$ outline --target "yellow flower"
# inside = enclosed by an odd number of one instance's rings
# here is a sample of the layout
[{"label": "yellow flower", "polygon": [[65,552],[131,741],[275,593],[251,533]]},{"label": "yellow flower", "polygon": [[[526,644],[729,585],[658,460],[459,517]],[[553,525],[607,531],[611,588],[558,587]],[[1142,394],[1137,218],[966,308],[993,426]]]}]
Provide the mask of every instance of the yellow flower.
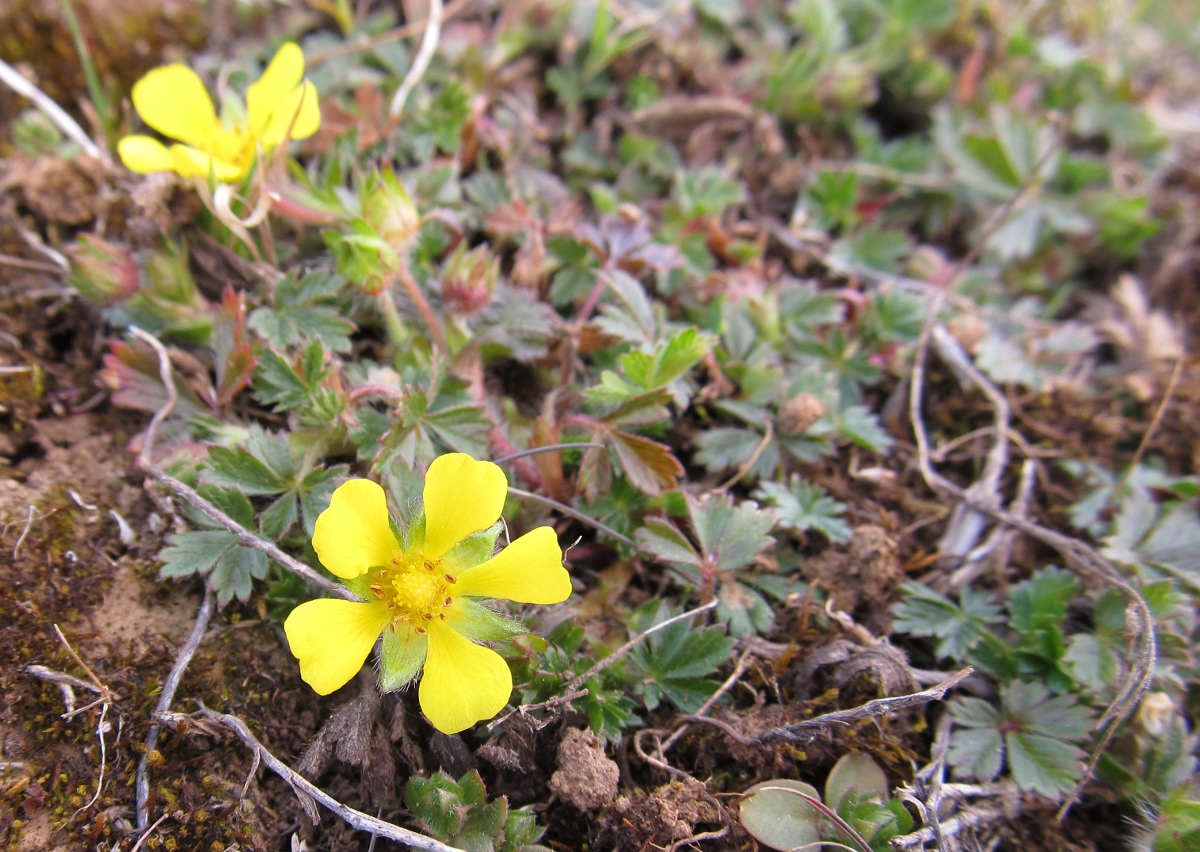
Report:
[{"label": "yellow flower", "polygon": [[402,535],[391,521],[383,488],[368,479],[353,479],[338,487],[314,528],[313,545],[322,563],[365,601],[321,599],[301,603],[283,624],[293,654],[299,659],[301,676],[318,694],[330,694],[354,678],[381,634],[380,681],[385,692],[405,685],[424,669],[419,689],[420,706],[433,725],[444,733],[456,733],[498,713],[508,701],[513,687],[508,666],[498,653],[471,640],[496,640],[525,630],[476,602],[475,598],[495,598],[535,604],[559,603],[570,595],[571,585],[554,530],[547,526],[535,528],[492,557],[508,484],[501,468],[461,453],[437,457],[429,467],[423,492],[424,514]]},{"label": "yellow flower", "polygon": [[212,101],[199,76],[185,65],[173,64],[151,70],[133,86],[132,102],[144,122],[159,133],[185,144],[173,144],[169,148],[150,136],[138,135],[123,137],[118,144],[118,151],[126,167],[139,174],[172,170],[185,177],[212,177],[221,182],[235,182],[249,173],[257,154],[270,151],[286,139],[303,139],[315,133],[321,122],[316,90],[311,83],[302,80],[305,60],[299,46],[288,42],[279,50],[261,78],[247,89],[245,119],[228,128],[217,117]]}]

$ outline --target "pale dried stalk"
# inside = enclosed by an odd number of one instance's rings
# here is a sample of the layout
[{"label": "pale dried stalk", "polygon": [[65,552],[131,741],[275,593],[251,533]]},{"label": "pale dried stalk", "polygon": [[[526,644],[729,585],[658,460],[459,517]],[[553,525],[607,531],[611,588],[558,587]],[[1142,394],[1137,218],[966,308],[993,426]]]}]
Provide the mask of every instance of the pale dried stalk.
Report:
[{"label": "pale dried stalk", "polygon": [[704,723],[721,729],[737,743],[748,746],[759,745],[778,739],[790,741],[809,741],[828,728],[838,725],[846,725],[871,717],[882,717],[900,710],[943,699],[945,693],[974,672],[973,667],[966,667],[934,687],[913,694],[876,699],[860,706],[844,710],[835,711],[800,722],[767,730],[753,737],[746,737],[726,722],[705,716],[687,715],[680,717],[687,721]]},{"label": "pale dried stalk", "polygon": [[37,109],[47,116],[70,140],[78,144],[85,154],[110,165],[109,158],[90,138],[68,113],[35,85],[24,77],[12,66],[0,59],[0,79],[18,94],[31,101]]},{"label": "pale dried stalk", "polygon": [[[184,673],[200,644],[215,608],[215,598],[212,592],[208,591],[199,607],[193,628],[186,642],[180,650],[164,683],[156,706],[155,715],[168,712]],[[150,755],[156,748],[161,728],[159,724],[152,724],[145,740],[145,749],[137,766],[135,784],[136,810],[138,829],[147,828],[149,813],[148,803],[149,793],[148,768]]]},{"label": "pale dried stalk", "polygon": [[267,749],[253,734],[240,718],[203,708],[193,714],[171,713],[156,714],[157,720],[174,728],[183,723],[194,722],[198,719],[215,722],[231,731],[272,771],[281,777],[295,792],[307,814],[316,824],[317,818],[314,802],[320,804],[355,829],[430,852],[463,852],[437,840],[404,828],[349,807],[329,795],[287,765]]},{"label": "pale dried stalk", "polygon": [[435,54],[440,38],[444,10],[442,0],[430,0],[430,7],[423,37],[419,50],[404,80],[394,95],[389,107],[389,121],[393,125],[399,121],[406,102],[412,91],[421,80]]}]

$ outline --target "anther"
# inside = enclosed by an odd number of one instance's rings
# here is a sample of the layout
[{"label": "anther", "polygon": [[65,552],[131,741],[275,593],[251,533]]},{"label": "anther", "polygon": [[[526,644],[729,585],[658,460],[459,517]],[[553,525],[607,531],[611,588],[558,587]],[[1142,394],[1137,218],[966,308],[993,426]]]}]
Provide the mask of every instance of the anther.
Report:
[{"label": "anther", "polygon": [[444,606],[449,607],[453,601],[453,597],[447,596],[444,600]]},{"label": "anther", "polygon": [[426,621],[431,621],[433,617],[434,616],[430,613],[423,613],[422,618]]},{"label": "anther", "polygon": [[424,563],[425,568],[430,571],[435,571],[435,566],[433,562],[427,559]]},{"label": "anther", "polygon": [[383,589],[382,585],[378,584],[373,584],[368,587],[377,599],[382,599],[383,595]]},{"label": "anther", "polygon": [[388,575],[388,571],[385,569],[379,569],[378,575],[381,580],[386,578]]},{"label": "anther", "polygon": [[419,635],[425,635],[427,632],[426,628],[419,626],[415,628],[415,632]]},{"label": "anther", "polygon": [[443,575],[446,581],[452,584],[456,583],[456,578],[452,574],[447,572]]}]

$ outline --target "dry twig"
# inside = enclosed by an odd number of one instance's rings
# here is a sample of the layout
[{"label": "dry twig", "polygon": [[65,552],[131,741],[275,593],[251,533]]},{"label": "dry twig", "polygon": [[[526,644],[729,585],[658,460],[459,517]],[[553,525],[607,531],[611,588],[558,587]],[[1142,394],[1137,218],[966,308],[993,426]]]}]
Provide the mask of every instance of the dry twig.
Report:
[{"label": "dry twig", "polygon": [[284,763],[263,745],[240,718],[203,708],[192,714],[168,712],[156,714],[156,720],[173,728],[199,719],[214,722],[233,732],[269,769],[281,777],[292,789],[309,818],[316,824],[319,818],[315,802],[320,804],[355,829],[430,852],[463,852],[439,841],[354,809],[333,798]]},{"label": "dry twig", "polygon": [[6,62],[0,59],[0,81],[4,82],[19,95],[28,99],[57,126],[60,131],[79,146],[86,154],[109,165],[109,158],[91,139],[73,118],[68,114],[53,100]]},{"label": "dry twig", "polygon": [[[156,715],[168,712],[184,673],[200,644],[215,608],[215,597],[211,591],[207,591],[199,608],[191,633],[179,652],[164,682],[155,711]],[[153,724],[147,734],[144,751],[138,763],[135,781],[136,809],[138,829],[145,829],[148,823],[149,809],[148,804],[149,792],[148,772],[150,755],[156,748],[161,729],[159,724]]]},{"label": "dry twig", "polygon": [[871,717],[882,717],[900,710],[943,699],[945,693],[973,673],[973,667],[966,667],[939,684],[929,689],[905,695],[876,699],[854,708],[832,712],[793,724],[770,729],[752,737],[746,737],[724,721],[697,715],[687,715],[680,717],[688,721],[708,724],[719,728],[742,746],[760,745],[778,739],[800,742],[810,741],[826,729],[838,725],[846,725]]},{"label": "dry twig", "polygon": [[417,54],[404,80],[395,93],[389,107],[389,123],[394,126],[399,120],[408,97],[424,75],[437,50],[443,19],[443,0],[429,0],[429,14],[426,22],[422,41]]}]

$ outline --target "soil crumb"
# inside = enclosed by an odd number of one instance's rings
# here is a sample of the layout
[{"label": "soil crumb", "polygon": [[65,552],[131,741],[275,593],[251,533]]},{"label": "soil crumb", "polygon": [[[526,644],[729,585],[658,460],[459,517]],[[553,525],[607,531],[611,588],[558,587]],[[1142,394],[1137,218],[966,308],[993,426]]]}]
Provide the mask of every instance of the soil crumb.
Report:
[{"label": "soil crumb", "polygon": [[620,775],[618,765],[606,755],[600,742],[591,732],[578,729],[568,729],[557,749],[557,770],[552,776],[549,783],[550,789],[564,801],[581,811],[593,810],[606,806],[616,800]]},{"label": "soil crumb", "polygon": [[719,822],[721,818],[720,809],[703,783],[690,776],[661,786],[648,796],[621,796],[604,814],[604,822],[615,836],[609,838],[617,849],[644,849],[653,846],[666,847],[694,835],[698,824]]}]

